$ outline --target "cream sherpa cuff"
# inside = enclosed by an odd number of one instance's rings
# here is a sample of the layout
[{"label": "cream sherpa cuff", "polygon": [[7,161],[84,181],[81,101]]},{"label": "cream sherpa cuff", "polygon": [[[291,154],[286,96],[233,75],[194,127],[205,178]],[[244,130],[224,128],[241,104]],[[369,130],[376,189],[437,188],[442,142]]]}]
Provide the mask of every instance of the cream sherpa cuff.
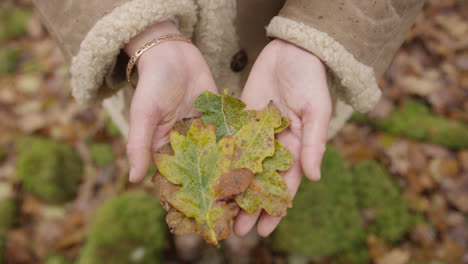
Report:
[{"label": "cream sherpa cuff", "polygon": [[339,43],[326,33],[304,24],[284,17],[276,16],[271,21],[267,28],[267,35],[282,39],[292,43],[311,52],[326,64],[336,77],[333,85],[337,96],[344,102],[350,105],[356,110],[362,112],[366,112],[371,110],[379,100],[381,92],[377,85],[373,69],[361,63]]},{"label": "cream sherpa cuff", "polygon": [[117,7],[97,22],[88,33],[82,42],[78,53],[72,60],[70,71],[71,71],[71,84],[73,96],[80,104],[89,105],[101,100],[110,91],[104,91],[111,89],[104,84],[104,80],[111,70],[116,61],[121,50],[128,41],[149,26],[158,22],[173,18],[177,19],[181,33],[187,37],[191,38],[197,18],[196,6],[193,0],[134,0]]}]

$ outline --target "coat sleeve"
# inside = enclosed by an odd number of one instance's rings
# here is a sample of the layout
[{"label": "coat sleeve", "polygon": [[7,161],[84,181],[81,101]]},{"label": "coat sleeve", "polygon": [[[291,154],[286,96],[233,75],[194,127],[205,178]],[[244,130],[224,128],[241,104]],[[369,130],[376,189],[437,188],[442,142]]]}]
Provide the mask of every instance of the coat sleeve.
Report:
[{"label": "coat sleeve", "polygon": [[272,19],[267,29],[267,34],[272,37],[280,38],[308,50],[318,57],[327,65],[329,73],[329,84],[331,91],[342,102],[361,112],[365,112],[372,109],[380,97],[381,92],[377,85],[377,81],[385,70],[420,12],[424,4],[424,0],[313,0],[287,0],[279,14]]},{"label": "coat sleeve", "polygon": [[71,84],[73,95],[79,103],[87,105],[97,102],[113,94],[122,87],[125,79],[125,67],[129,59],[121,50],[128,41],[152,24],[169,19],[176,20],[180,31],[187,37],[191,37],[197,18],[195,0],[55,0],[33,0],[44,24],[61,49],[65,56],[70,62]]}]

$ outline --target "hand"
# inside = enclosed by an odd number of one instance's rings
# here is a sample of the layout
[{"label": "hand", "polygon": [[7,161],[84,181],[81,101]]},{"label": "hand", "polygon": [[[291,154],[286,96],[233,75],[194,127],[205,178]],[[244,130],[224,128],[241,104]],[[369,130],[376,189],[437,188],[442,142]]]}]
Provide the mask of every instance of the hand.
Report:
[{"label": "hand", "polygon": [[[160,147],[168,142],[169,133],[176,121],[185,117],[195,116],[198,112],[193,108],[193,103],[200,93],[207,90],[216,93],[216,87],[208,67],[202,55],[194,45],[181,41],[166,41],[153,47],[141,55],[136,64],[139,74],[139,78],[135,93],[132,100],[130,110],[130,129],[128,138],[127,151],[130,164],[130,170],[129,181],[134,182],[141,181],[146,174],[151,162],[152,153]],[[170,22],[161,22],[149,28],[131,40],[124,48],[125,52],[131,56],[143,45],[153,39],[163,35],[179,33],[176,26]]]},{"label": "hand", "polygon": [[[312,54],[300,48],[282,40],[273,40],[263,50],[256,61],[246,84],[241,98],[247,104],[247,108],[258,110],[267,105],[271,99],[280,110],[282,114],[290,120],[290,126],[279,134],[277,139],[286,146],[293,156],[294,162],[290,169],[281,174],[293,198],[297,192],[303,173],[311,180],[316,181],[320,180],[320,165],[326,146],[328,125],[332,110],[332,106],[327,84],[325,67],[319,59]],[[279,223],[281,218],[271,216],[265,213],[253,215],[241,211],[236,218],[234,228],[236,235],[244,236],[252,229],[258,218],[257,231],[263,237],[268,236],[276,227]]]}]

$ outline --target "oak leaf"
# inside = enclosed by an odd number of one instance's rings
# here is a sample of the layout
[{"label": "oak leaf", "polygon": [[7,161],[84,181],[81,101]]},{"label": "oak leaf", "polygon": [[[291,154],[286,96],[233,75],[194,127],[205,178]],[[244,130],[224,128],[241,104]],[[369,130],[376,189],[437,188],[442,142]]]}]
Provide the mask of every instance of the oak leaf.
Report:
[{"label": "oak leaf", "polygon": [[274,130],[275,134],[278,133],[279,133],[288,127],[289,127],[290,122],[288,118],[284,117],[282,117],[281,120],[281,125]]},{"label": "oak leaf", "polygon": [[218,245],[218,241],[230,235],[230,225],[237,206],[229,203],[232,198],[246,189],[252,180],[252,172],[246,168],[230,169],[234,152],[234,138],[230,136],[225,136],[216,143],[216,128],[213,124],[209,124],[205,127],[201,119],[193,119],[186,135],[182,135],[173,130],[170,135],[170,142],[174,155],[159,153],[154,154],[154,161],[158,170],[164,177],[157,178],[159,187],[159,196],[169,213],[166,219],[173,232],[177,234],[186,233],[193,229],[209,243]]},{"label": "oak leaf", "polygon": [[277,109],[271,101],[262,111],[256,113],[256,118],[244,125],[234,134],[235,147],[232,168],[248,168],[254,173],[258,173],[263,171],[262,163],[265,158],[273,155],[275,151],[274,136],[274,129],[282,126],[282,119],[281,114],[278,108]]},{"label": "oak leaf", "polygon": [[255,118],[256,111],[243,109],[247,106],[241,101],[228,95],[226,89],[222,95],[217,95],[207,91],[201,94],[195,101],[194,106],[197,111],[204,113],[204,114],[201,118],[205,124],[214,124],[217,128],[217,138],[218,140],[227,135],[234,135],[244,124],[249,122]]},{"label": "oak leaf", "polygon": [[253,214],[259,212],[259,210],[263,209],[270,215],[276,217],[281,217],[286,215],[286,209],[292,207],[292,199],[287,187],[278,171],[285,171],[292,165],[293,159],[290,153],[282,144],[275,140],[275,154],[271,157],[267,157],[263,162],[263,172],[255,174],[253,179],[246,191],[236,197],[237,204],[248,213]]}]

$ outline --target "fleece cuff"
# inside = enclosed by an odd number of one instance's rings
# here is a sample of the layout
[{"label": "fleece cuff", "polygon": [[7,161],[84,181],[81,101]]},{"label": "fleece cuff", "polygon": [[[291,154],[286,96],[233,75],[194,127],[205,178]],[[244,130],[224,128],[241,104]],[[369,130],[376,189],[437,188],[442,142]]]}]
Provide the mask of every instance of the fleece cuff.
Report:
[{"label": "fleece cuff", "polygon": [[328,87],[335,91],[339,99],[345,103],[350,105],[356,110],[362,112],[366,112],[371,110],[379,100],[381,93],[376,81],[373,69],[361,63],[339,43],[326,33],[304,24],[284,17],[276,16],[271,21],[267,28],[267,32],[268,36],[279,38],[296,45],[312,53],[323,61],[335,76],[329,84],[334,87]]},{"label": "fleece cuff", "polygon": [[[180,32],[187,37],[191,38],[197,18],[196,6],[193,0],[132,0],[118,7],[97,22],[88,33],[80,45],[80,49],[77,55],[73,57],[70,70],[71,74],[71,84],[73,96],[80,104],[87,105],[93,104],[114,93],[120,88],[117,83],[109,80],[109,76],[115,75],[113,71],[120,53],[125,44],[149,26],[162,21],[175,18],[178,22]],[[123,71],[117,75],[124,76],[125,74],[124,69],[118,69]]]}]

